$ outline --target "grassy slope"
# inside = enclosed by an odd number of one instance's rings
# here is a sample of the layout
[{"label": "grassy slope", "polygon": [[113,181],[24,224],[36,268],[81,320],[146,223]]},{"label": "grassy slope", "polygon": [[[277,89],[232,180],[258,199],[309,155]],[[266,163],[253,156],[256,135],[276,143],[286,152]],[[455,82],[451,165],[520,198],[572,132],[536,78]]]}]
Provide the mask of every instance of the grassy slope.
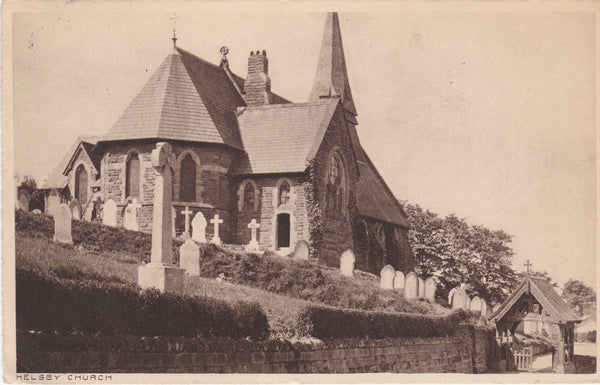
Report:
[{"label": "grassy slope", "polygon": [[[341,276],[338,270],[306,262],[299,263],[272,256],[259,256],[222,250],[211,245],[200,245],[203,258],[201,277],[186,277],[185,294],[201,294],[230,301],[241,300],[257,301],[269,316],[269,322],[274,334],[291,335],[297,314],[308,304],[316,302],[347,308],[445,314],[447,309],[424,302],[409,302],[404,300],[401,292],[379,290],[377,277],[371,274],[359,272],[354,279]],[[141,259],[146,259],[145,253],[117,252],[113,241],[108,249],[93,243],[95,235],[86,238],[88,242],[82,242],[74,248],[52,242],[46,229],[42,232],[38,231],[39,218],[24,218],[34,224],[25,226],[22,218],[18,220],[16,246],[16,267],[43,272],[51,272],[61,279],[96,280],[106,280],[119,284],[136,286],[137,282],[137,269]],[[94,225],[93,232],[103,238],[104,226]],[[74,222],[74,226],[85,227],[89,224]],[[225,277],[220,283],[216,278],[220,275]]]}]

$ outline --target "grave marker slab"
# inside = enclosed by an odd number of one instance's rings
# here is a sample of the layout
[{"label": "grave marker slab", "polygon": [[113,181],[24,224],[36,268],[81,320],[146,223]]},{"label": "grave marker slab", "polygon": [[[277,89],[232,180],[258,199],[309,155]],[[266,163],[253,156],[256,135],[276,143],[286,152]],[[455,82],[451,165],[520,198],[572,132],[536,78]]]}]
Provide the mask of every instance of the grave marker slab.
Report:
[{"label": "grave marker slab", "polygon": [[405,280],[405,285],[404,294],[405,298],[409,300],[416,299],[418,298],[418,278],[416,274],[417,273],[411,272],[406,275]]},{"label": "grave marker slab", "polygon": [[464,289],[460,286],[452,289],[449,294],[449,302],[452,306],[452,310],[461,309],[466,309],[466,302],[468,297]]},{"label": "grave marker slab", "polygon": [[58,192],[56,189],[52,189],[48,197],[47,202],[47,206],[46,210],[50,215],[54,215],[54,213],[57,208],[60,204],[60,197]]},{"label": "grave marker slab", "polygon": [[132,201],[127,204],[124,211],[123,220],[123,228],[134,231],[139,231],[138,214],[138,209],[142,207],[138,202],[137,198],[133,198]]},{"label": "grave marker slab", "polygon": [[185,270],[172,265],[172,180],[171,147],[169,143],[159,142],[150,156],[155,173],[155,180],[153,206],[152,239],[151,262],[138,268],[138,284],[143,289],[153,287],[163,291],[183,293]]},{"label": "grave marker slab", "polygon": [[380,288],[386,290],[393,290],[393,284],[395,275],[395,271],[394,267],[390,265],[385,265],[382,269],[380,273]]},{"label": "grave marker slab", "polygon": [[185,223],[184,228],[184,232],[182,235],[183,238],[186,239],[190,238],[190,231],[189,233],[190,227],[190,217],[193,213],[190,209],[189,211],[189,206],[185,206],[185,210],[181,211],[181,212],[184,216]]},{"label": "grave marker slab", "polygon": [[436,278],[432,276],[432,277],[427,278],[425,281],[425,298],[430,302],[435,302],[435,296],[437,288],[437,282]]},{"label": "grave marker slab", "polygon": [[294,259],[307,260],[309,259],[309,246],[308,242],[304,240],[299,240],[296,244],[293,257]]},{"label": "grave marker slab", "polygon": [[464,309],[468,311],[470,308],[471,301],[471,297],[467,294],[466,299],[466,303]]},{"label": "grave marker slab", "polygon": [[418,277],[418,298],[420,299],[424,299],[425,297],[425,282],[422,278]]},{"label": "grave marker slab", "polygon": [[18,208],[23,211],[27,212],[29,211],[30,195],[28,191],[24,189],[20,189],[18,193],[17,201],[18,205]]},{"label": "grave marker slab", "polygon": [[55,211],[54,218],[54,233],[53,240],[57,242],[65,243],[69,244],[73,244],[73,241],[71,232],[72,220],[72,216],[71,209],[65,204],[60,204]]},{"label": "grave marker slab", "polygon": [[404,283],[405,279],[404,275],[402,271],[396,271],[396,274],[394,280],[394,289],[399,290],[404,290]]},{"label": "grave marker slab", "polygon": [[340,259],[340,271],[341,275],[349,277],[353,277],[354,275],[355,260],[355,256],[352,250],[349,249],[343,252]]},{"label": "grave marker slab", "polygon": [[103,212],[103,224],[108,226],[117,227],[117,205],[114,200],[110,199],[104,203]]},{"label": "grave marker slab", "polygon": [[180,248],[180,268],[185,269],[188,274],[197,276],[200,275],[200,251],[198,245],[189,237]]},{"label": "grave marker slab", "polygon": [[471,300],[469,308],[469,311],[479,313],[481,313],[482,309],[482,305],[481,300],[478,296],[476,296],[471,299]]},{"label": "grave marker slab", "polygon": [[195,215],[192,221],[192,239],[199,243],[206,243],[206,230],[207,222],[204,216],[200,210]]}]

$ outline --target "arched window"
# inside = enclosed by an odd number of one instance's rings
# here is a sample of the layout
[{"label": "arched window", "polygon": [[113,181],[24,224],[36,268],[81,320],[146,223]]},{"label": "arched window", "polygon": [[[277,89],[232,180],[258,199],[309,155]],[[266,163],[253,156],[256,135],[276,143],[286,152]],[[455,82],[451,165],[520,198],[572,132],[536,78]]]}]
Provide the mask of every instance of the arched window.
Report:
[{"label": "arched window", "polygon": [[290,199],[290,187],[289,183],[285,182],[284,182],[280,185],[279,189],[279,191],[278,204],[279,206],[288,204]]},{"label": "arched window", "polygon": [[126,198],[133,197],[139,198],[140,164],[139,157],[137,153],[131,153],[127,160],[126,167]]},{"label": "arched window", "polygon": [[252,183],[247,183],[244,189],[243,202],[244,202],[243,207],[246,210],[253,210],[255,207],[255,191],[254,187]]},{"label": "arched window", "polygon": [[346,181],[343,163],[339,155],[335,151],[330,156],[327,169],[327,173],[325,197],[325,208],[327,212],[333,215],[337,213],[345,214],[346,210],[345,203],[346,200],[345,195],[346,192],[345,187]]},{"label": "arched window", "polygon": [[80,203],[85,204],[87,203],[88,178],[88,174],[83,164],[80,164],[76,170],[75,175],[75,189],[74,196],[75,194],[75,199],[79,200]]},{"label": "arched window", "polygon": [[184,202],[192,202],[196,201],[196,164],[191,155],[187,154],[183,159],[181,163],[180,176],[180,200]]}]

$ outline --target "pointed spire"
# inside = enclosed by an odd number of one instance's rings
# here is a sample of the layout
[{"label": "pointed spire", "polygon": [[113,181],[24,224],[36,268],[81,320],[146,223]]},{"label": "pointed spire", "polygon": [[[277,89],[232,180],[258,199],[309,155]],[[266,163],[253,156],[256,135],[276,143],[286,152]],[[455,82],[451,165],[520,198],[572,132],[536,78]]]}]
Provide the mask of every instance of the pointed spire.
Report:
[{"label": "pointed spire", "polygon": [[327,15],[314,85],[309,100],[316,100],[324,98],[340,97],[344,108],[348,112],[353,116],[357,115],[350,88],[347,72],[338,16],[337,12],[330,12]]}]

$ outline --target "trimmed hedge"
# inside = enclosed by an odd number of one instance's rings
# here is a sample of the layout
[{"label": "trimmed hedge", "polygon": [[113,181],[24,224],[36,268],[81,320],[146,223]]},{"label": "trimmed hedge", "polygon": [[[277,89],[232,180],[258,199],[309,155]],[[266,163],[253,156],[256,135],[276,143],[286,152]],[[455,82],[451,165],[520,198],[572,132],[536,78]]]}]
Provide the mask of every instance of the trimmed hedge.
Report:
[{"label": "trimmed hedge", "polygon": [[438,337],[450,335],[456,330],[460,322],[469,318],[469,314],[465,311],[457,311],[445,316],[434,316],[405,313],[394,313],[345,309],[311,305],[302,311],[298,317],[298,329],[301,335],[308,335],[320,338],[342,338],[351,337],[380,339],[385,338],[406,338],[417,337],[421,338]]},{"label": "trimmed hedge", "polygon": [[[139,261],[149,262],[151,251],[151,234],[127,230],[123,228],[106,226],[102,224],[84,221],[72,220],[72,236],[75,245],[81,245],[90,250],[97,252],[116,252],[120,254],[133,256]],[[15,215],[15,230],[36,238],[47,238],[52,239],[54,232],[53,218],[45,214],[35,214],[16,210]],[[183,241],[173,239],[173,253],[174,263],[179,257],[179,248]]]},{"label": "trimmed hedge", "polygon": [[250,337],[256,339],[264,338],[269,334],[269,328],[266,315],[257,303],[238,302],[232,305],[222,301],[206,297],[192,297],[150,290],[140,291],[137,287],[87,281],[83,283],[72,281],[62,281],[30,271],[16,269],[16,315],[17,329],[59,333],[152,336],[221,337],[225,336],[237,338]]}]

